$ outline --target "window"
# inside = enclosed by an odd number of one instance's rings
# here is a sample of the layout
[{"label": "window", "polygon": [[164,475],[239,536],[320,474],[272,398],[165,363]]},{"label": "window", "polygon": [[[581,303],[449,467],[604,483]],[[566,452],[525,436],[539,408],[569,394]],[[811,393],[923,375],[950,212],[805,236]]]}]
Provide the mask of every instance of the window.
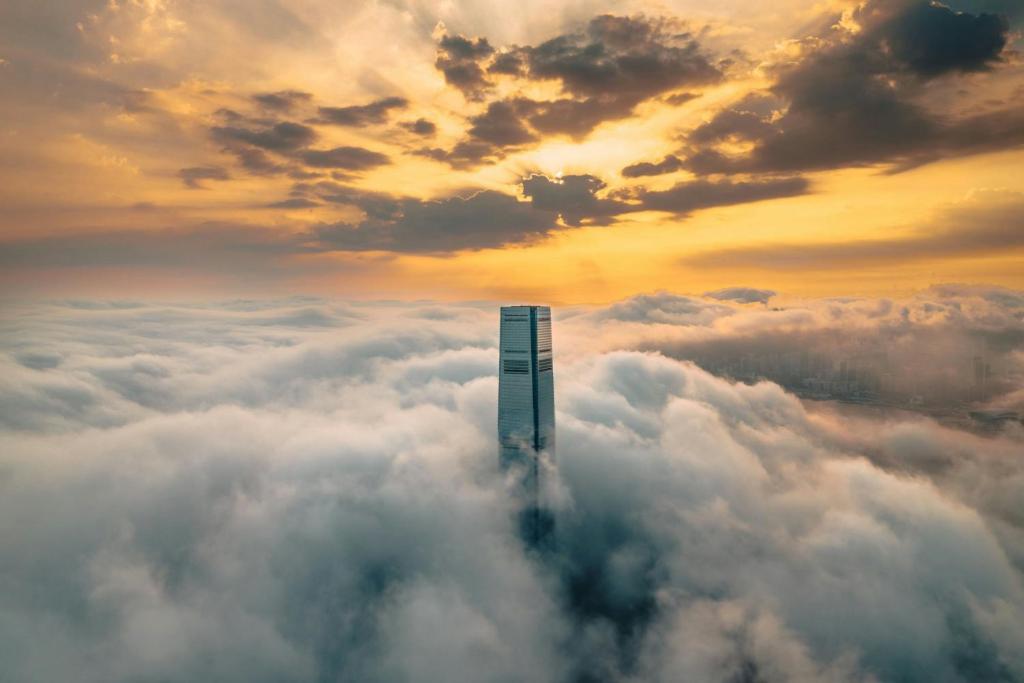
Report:
[{"label": "window", "polygon": [[553,360],[550,358],[543,358],[538,360],[538,371],[540,372],[551,371],[553,366]]},{"label": "window", "polygon": [[529,363],[527,360],[511,359],[507,359],[503,361],[503,372],[507,374],[527,374],[529,371]]}]

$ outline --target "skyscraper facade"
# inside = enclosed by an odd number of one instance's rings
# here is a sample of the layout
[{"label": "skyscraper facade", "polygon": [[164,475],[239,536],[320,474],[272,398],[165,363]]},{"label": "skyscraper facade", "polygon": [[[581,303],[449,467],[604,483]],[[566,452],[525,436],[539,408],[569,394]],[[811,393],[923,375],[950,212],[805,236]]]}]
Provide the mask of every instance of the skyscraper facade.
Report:
[{"label": "skyscraper facade", "polygon": [[555,443],[554,390],[550,307],[525,305],[501,307],[499,366],[498,430],[501,465],[506,468],[514,468],[521,472],[525,507],[523,511],[523,532],[530,543],[538,543],[550,533],[549,518],[542,512],[539,498],[540,482],[540,457],[543,452],[553,458]]},{"label": "skyscraper facade", "polygon": [[553,453],[555,433],[551,316],[549,306],[509,306],[501,308],[498,429],[503,464],[511,464],[545,451]]}]

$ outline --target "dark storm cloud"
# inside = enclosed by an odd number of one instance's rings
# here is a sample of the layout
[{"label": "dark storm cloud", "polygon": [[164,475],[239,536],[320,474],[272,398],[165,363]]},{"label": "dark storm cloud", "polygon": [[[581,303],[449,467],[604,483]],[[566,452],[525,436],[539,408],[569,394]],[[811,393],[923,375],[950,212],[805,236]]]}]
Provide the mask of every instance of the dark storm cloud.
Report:
[{"label": "dark storm cloud", "polygon": [[630,178],[659,175],[672,173],[683,168],[682,161],[674,155],[667,155],[661,161],[656,163],[646,162],[641,162],[624,167],[621,172],[622,176]]},{"label": "dark storm cloud", "polygon": [[253,95],[252,98],[255,102],[264,108],[279,112],[287,113],[299,105],[309,103],[312,99],[312,94],[307,92],[292,90],[285,90],[276,92],[262,93]]},{"label": "dark storm cloud", "polygon": [[304,150],[297,154],[297,158],[310,167],[359,171],[366,170],[391,163],[386,155],[360,147],[348,146],[340,146],[326,150]]},{"label": "dark storm cloud", "polygon": [[[854,17],[863,27],[857,35],[825,35],[822,46],[810,43],[806,56],[794,66],[782,68],[770,94],[779,100],[776,114],[742,105],[724,111],[689,134],[690,150],[686,165],[696,173],[785,172],[882,163],[894,164],[897,170],[945,157],[1012,147],[1024,143],[1024,118],[1016,107],[955,119],[930,112],[916,98],[924,83],[939,77],[991,69],[1000,61],[1007,41],[1008,25],[1004,18],[990,14],[971,15],[920,0],[889,3],[872,2],[857,10]],[[746,156],[727,156],[713,145],[733,138],[755,143],[752,151]]]},{"label": "dark storm cloud", "polygon": [[683,263],[708,267],[753,267],[763,269],[827,269],[837,265],[894,263],[1006,253],[1024,249],[1024,201],[1017,194],[983,193],[968,206],[954,209],[925,227],[907,235],[884,239],[838,241],[819,244],[769,244],[757,246],[731,248],[697,254],[685,258]]},{"label": "dark storm cloud", "polygon": [[193,189],[200,189],[205,187],[201,181],[206,180],[227,180],[231,177],[224,168],[215,166],[202,166],[200,167],[193,167],[183,168],[179,170],[178,175],[186,186]]},{"label": "dark storm cloud", "polygon": [[[864,683],[895,680],[1012,681],[1024,676],[1020,645],[1024,627],[1021,436],[1013,430],[983,438],[921,418],[869,419],[810,409],[772,383],[732,383],[655,352],[594,352],[589,345],[639,331],[731,334],[722,324],[762,325],[769,315],[792,327],[788,313],[738,308],[734,315],[700,313],[727,306],[663,293],[558,321],[558,470],[545,470],[545,496],[557,513],[558,547],[548,555],[526,552],[514,534],[515,495],[498,470],[493,450],[497,360],[495,311],[489,307],[341,304],[312,299],[191,305],[80,301],[22,306],[7,312],[18,321],[0,331],[0,489],[0,544],[5,591],[0,592],[0,675],[10,681],[268,681],[295,680],[424,681],[799,681],[803,683]],[[939,344],[955,333],[1014,319],[1015,308],[962,290],[908,302],[907,323]],[[853,331],[880,302],[821,302],[823,324]],[[933,308],[962,313],[936,328]]]},{"label": "dark storm cloud", "polygon": [[318,107],[319,116],[316,122],[353,127],[363,127],[386,122],[392,110],[405,109],[408,105],[408,101],[401,97],[386,97],[364,105],[357,105],[342,107]]},{"label": "dark storm cloud", "polygon": [[280,122],[269,126],[257,129],[235,126],[216,126],[211,129],[211,134],[214,140],[228,146],[244,144],[279,153],[287,153],[307,146],[317,140],[318,136],[314,129],[302,124],[291,122]]}]

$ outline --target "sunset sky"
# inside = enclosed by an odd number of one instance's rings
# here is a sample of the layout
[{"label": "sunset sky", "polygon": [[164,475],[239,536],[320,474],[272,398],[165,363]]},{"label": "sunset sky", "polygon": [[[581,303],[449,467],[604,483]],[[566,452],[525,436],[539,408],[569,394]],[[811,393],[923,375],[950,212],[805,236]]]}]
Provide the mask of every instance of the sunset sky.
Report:
[{"label": "sunset sky", "polygon": [[415,0],[341,1],[8,0],[0,5],[0,203],[0,285],[8,294],[178,297],[307,293],[363,299],[541,299],[554,304],[606,302],[649,290],[704,292],[732,286],[764,287],[795,295],[906,295],[944,281],[1024,287],[1024,4],[1016,0],[959,0],[946,5],[916,1],[592,0],[567,1]]},{"label": "sunset sky", "polygon": [[5,683],[509,683],[1024,683],[1024,0],[0,0],[0,682]]}]

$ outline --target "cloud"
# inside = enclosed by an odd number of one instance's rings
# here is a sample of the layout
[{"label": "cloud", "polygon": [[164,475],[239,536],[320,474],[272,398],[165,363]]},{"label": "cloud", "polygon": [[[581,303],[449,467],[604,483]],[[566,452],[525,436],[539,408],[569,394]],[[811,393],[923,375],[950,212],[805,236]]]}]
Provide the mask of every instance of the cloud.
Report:
[{"label": "cloud", "polygon": [[424,118],[420,118],[413,121],[403,122],[400,125],[405,129],[414,134],[427,137],[435,134],[437,129],[436,124],[429,120]]},{"label": "cloud", "polygon": [[[658,353],[594,348],[619,334],[676,330],[674,318],[622,320],[599,309],[564,313],[556,322],[558,547],[550,556],[524,551],[514,529],[515,494],[497,468],[493,445],[497,362],[495,310],[473,305],[357,305],[302,299],[269,302],[248,300],[209,305],[79,302],[20,304],[9,312],[19,323],[0,334],[0,438],[3,592],[0,596],[0,669],[5,679],[111,681],[148,679],[246,681],[302,679],[415,680],[795,680],[832,683],[926,677],[930,680],[1013,680],[1024,675],[1018,654],[1024,619],[1021,434],[1012,430],[986,437],[900,414],[883,418],[817,410],[771,383],[735,384]],[[949,311],[987,305],[971,325],[999,313],[1013,320],[1016,297],[954,288],[927,297]],[[698,323],[684,313],[677,331],[689,334],[783,313],[739,308]],[[661,294],[636,305],[648,311],[702,303]],[[878,308],[878,302],[820,302],[853,313]],[[14,360],[28,349],[51,359],[32,368]],[[951,331],[919,323],[934,341]]]},{"label": "cloud", "polygon": [[274,175],[286,171],[286,166],[273,160],[266,152],[255,147],[243,146],[233,146],[228,149],[236,158],[240,166],[250,173],[258,175]]},{"label": "cloud", "polygon": [[379,99],[366,105],[356,105],[341,107],[318,107],[319,116],[317,122],[344,126],[363,127],[386,122],[392,110],[403,109],[408,106],[408,101],[404,98],[395,96]]},{"label": "cloud", "polygon": [[695,37],[683,26],[664,19],[600,15],[590,20],[584,32],[560,35],[535,47],[520,48],[528,78],[541,81],[552,80],[559,82],[568,99],[533,102],[534,111],[528,116],[531,124],[542,132],[582,137],[602,122],[630,116],[637,103],[680,87],[711,84],[720,79],[721,74],[704,53]]},{"label": "cloud", "polygon": [[461,170],[472,168],[482,163],[494,163],[504,156],[504,152],[489,143],[476,141],[461,141],[448,150],[437,147],[426,147],[414,150],[412,154],[444,162],[456,169]]},{"label": "cloud", "polygon": [[731,108],[721,111],[711,120],[699,126],[688,134],[688,139],[699,144],[731,138],[741,140],[757,140],[772,133],[773,129],[770,120],[777,108],[782,106],[782,102],[768,94],[758,93],[745,98]]},{"label": "cloud", "polygon": [[[930,78],[952,71],[970,72],[988,70],[996,62],[1007,43],[1008,21],[997,14],[984,13],[976,15],[955,11],[945,6],[922,2],[906,3],[906,9],[876,28],[875,38],[887,44],[893,58],[923,77]],[[882,8],[877,4],[872,9],[877,11]]]},{"label": "cloud", "polygon": [[[748,98],[736,107],[726,109],[690,133],[687,167],[698,173],[786,172],[888,163],[895,171],[946,157],[1003,149],[1024,143],[1024,120],[1015,107],[1005,107],[979,114],[938,115],[923,104],[919,96],[925,83],[939,77],[988,70],[1000,62],[1007,43],[1008,24],[1004,18],[991,14],[972,15],[922,0],[908,0],[900,2],[869,2],[851,15],[860,28],[855,34],[834,25],[823,35],[807,41],[803,57],[793,65],[779,68],[777,79],[768,94]],[[735,156],[714,146],[734,138],[753,143],[750,153]],[[774,97],[779,100],[776,112],[751,111],[745,103]]]},{"label": "cloud", "polygon": [[202,166],[198,167],[190,167],[180,169],[178,175],[186,186],[193,189],[199,189],[204,187],[201,182],[203,180],[227,180],[231,177],[224,168],[216,166]]},{"label": "cloud", "polygon": [[275,92],[261,93],[253,95],[252,98],[257,104],[267,109],[277,112],[287,113],[292,111],[296,106],[310,102],[313,98],[311,93],[295,90],[285,90]]},{"label": "cloud", "polygon": [[356,225],[342,224],[321,227],[315,235],[323,245],[340,250],[374,250],[440,253],[468,249],[480,249],[539,239],[556,229],[555,216],[551,212],[536,211],[527,203],[518,201],[515,197],[494,191],[480,191],[465,198],[455,197],[432,201],[406,199],[396,200],[394,218],[380,219],[372,218]]},{"label": "cloud", "polygon": [[705,293],[704,296],[715,299],[736,301],[742,303],[759,303],[766,304],[777,293],[773,290],[761,289],[746,287],[731,287]]},{"label": "cloud", "polygon": [[[302,169],[275,161],[267,152],[271,152],[291,162],[300,162],[304,165],[316,169],[335,169],[351,171],[363,171],[391,163],[389,157],[379,152],[356,146],[340,146],[328,149],[313,149],[309,147],[319,139],[317,132],[310,126],[286,121],[269,124],[220,126],[211,127],[212,138],[223,144],[225,150],[235,155],[242,167],[254,174],[263,175],[277,174],[290,170],[294,173],[303,173]],[[234,120],[248,122],[245,117],[235,114]],[[359,114],[366,120],[367,114]]]},{"label": "cloud", "polygon": [[469,138],[461,144],[486,142],[492,149],[474,154],[447,156],[440,149],[431,157],[460,164],[488,162],[504,155],[504,147],[515,148],[539,139],[543,135],[568,135],[579,140],[603,122],[629,117],[640,102],[681,87],[714,84],[722,75],[703,52],[698,41],[682,24],[665,19],[600,15],[590,20],[583,31],[563,34],[535,46],[512,46],[496,51],[484,37],[474,40],[446,34],[440,38],[436,67],[444,73],[448,83],[460,89],[470,99],[483,101],[494,88],[493,76],[510,79],[524,86],[555,81],[565,96],[545,101],[519,93],[489,102],[486,112],[470,118]]},{"label": "cloud", "polygon": [[312,208],[320,206],[319,203],[306,198],[298,197],[288,199],[266,204],[266,208],[302,209],[300,208]]},{"label": "cloud", "polygon": [[[943,417],[955,414],[970,422],[962,407],[967,404],[1013,411],[1016,404],[1011,397],[1024,371],[1018,351],[1024,339],[1019,313],[1024,305],[1017,292],[992,287],[949,285],[925,291],[908,300],[838,299],[795,301],[773,294],[772,307],[736,308],[729,301],[755,300],[756,294],[737,288],[707,295],[715,301],[664,293],[634,297],[608,308],[601,316],[613,315],[620,322],[643,323],[617,335],[608,332],[606,348],[641,348],[692,361],[717,374],[753,382],[765,377],[807,398],[831,398],[925,409]],[[900,458],[885,461],[886,467],[902,467]]]},{"label": "cloud", "polygon": [[649,323],[661,323],[684,326],[689,325],[708,325],[719,317],[732,315],[734,310],[726,306],[715,306],[696,298],[676,295],[668,292],[659,292],[655,294],[644,294],[634,296],[606,307],[595,314],[599,319],[626,322]]},{"label": "cloud", "polygon": [[314,129],[302,124],[284,121],[261,129],[253,129],[234,126],[216,126],[211,129],[211,134],[214,140],[229,146],[235,145],[240,143],[250,145],[273,152],[286,153],[308,146],[317,140],[318,136]]},{"label": "cloud", "polygon": [[491,102],[484,113],[470,119],[471,126],[468,134],[473,138],[490,144],[495,147],[513,147],[537,140],[536,136],[525,127],[516,110],[516,104],[507,102]]},{"label": "cloud", "polygon": [[585,33],[561,35],[536,47],[525,49],[529,74],[534,79],[559,80],[566,92],[579,96],[600,96],[609,95],[642,99],[686,85],[710,83],[718,79],[720,74],[701,52],[698,42],[681,27],[664,20],[653,20],[642,17],[622,17],[602,15],[590,20]]},{"label": "cloud", "polygon": [[[69,194],[55,204],[38,183],[8,199],[21,207],[7,219],[12,228],[32,222],[63,232],[76,221],[97,231],[116,230],[125,218],[100,202],[94,185],[110,183],[169,208],[180,168],[223,167],[232,180],[200,179],[211,191],[193,194],[189,212],[196,221],[219,217],[223,196],[247,189],[282,200],[294,179],[345,177],[346,167],[306,166],[302,152],[322,165],[336,162],[320,152],[345,144],[388,156],[393,166],[366,167],[361,182],[382,190],[393,168],[422,156],[465,170],[492,163],[507,166],[495,177],[506,182],[549,162],[519,158],[556,137],[566,150],[601,129],[598,148],[619,134],[646,137],[637,148],[654,150],[624,171],[625,177],[689,169],[718,180],[717,174],[784,176],[847,166],[883,164],[891,171],[961,154],[1015,148],[1024,140],[1016,61],[1020,11],[1006,0],[967,0],[949,5],[905,0],[867,3],[840,16],[809,9],[799,23],[784,27],[779,14],[724,4],[688,18],[667,6],[657,14],[614,16],[604,12],[635,12],[600,3],[583,5],[563,15],[534,6],[523,10],[543,20],[495,25],[485,19],[495,13],[466,6],[443,17],[451,29],[432,32],[438,20],[421,3],[356,3],[344,8],[321,1],[300,9],[283,0],[257,0],[258,12],[242,13],[233,3],[217,0],[190,14],[174,3],[101,3],[79,0],[47,8],[19,1],[3,11],[4,66],[1,86],[17,136],[8,155],[12,169],[73,182],[91,205],[83,209]],[[580,165],[582,156],[570,170],[615,184],[609,167]],[[385,51],[362,26],[375,26],[402,47]],[[453,84],[439,100],[430,92],[428,72]],[[458,86],[471,96],[461,109],[442,99],[459,97]],[[322,84],[348,83],[341,101]],[[652,125],[608,125],[638,115]],[[698,126],[692,131],[667,130],[676,119]],[[748,97],[752,82],[767,86],[760,96]],[[686,100],[683,119],[669,110]],[[267,203],[262,196],[242,202],[249,207]],[[93,214],[83,224],[80,209]]]},{"label": "cloud", "polygon": [[625,201],[604,194],[605,182],[591,175],[568,175],[555,179],[533,173],[521,181],[522,193],[530,202],[523,202],[512,196],[493,191],[481,191],[464,198],[457,196],[431,201],[397,197],[389,199],[376,195],[361,196],[359,192],[347,191],[335,195],[336,200],[369,209],[370,217],[361,223],[323,226],[315,234],[321,248],[348,250],[375,250],[442,253],[468,249],[481,249],[540,240],[557,230],[573,229],[584,225],[608,225],[621,215],[647,210],[669,211],[680,215],[707,208],[795,195],[806,191],[807,181],[798,178],[748,182],[700,181],[680,184],[667,191],[638,190]]},{"label": "cloud", "polygon": [[608,101],[595,98],[586,99],[562,98],[549,101],[520,100],[520,109],[531,126],[539,132],[544,134],[567,135],[575,139],[582,139],[601,123],[627,117],[632,114],[634,105],[628,100]]},{"label": "cloud", "polygon": [[494,53],[494,49],[485,38],[468,39],[459,35],[443,35],[438,42],[439,49],[435,64],[436,68],[444,74],[447,83],[457,88],[470,99],[480,99],[489,84],[478,61]]},{"label": "cloud", "polygon": [[671,173],[682,169],[684,166],[681,160],[674,155],[666,155],[661,161],[656,163],[646,162],[641,162],[624,167],[621,172],[623,176],[629,178],[660,175]]},{"label": "cloud", "polygon": [[926,225],[901,236],[884,239],[869,239],[838,241],[815,244],[768,244],[756,246],[736,247],[700,253],[685,258],[686,263],[712,267],[751,267],[763,269],[794,268],[831,268],[839,264],[905,263],[945,258],[960,258],[970,255],[1000,254],[1024,249],[1024,200],[1016,193],[983,192],[977,194],[968,202],[952,207]]},{"label": "cloud", "polygon": [[360,171],[388,164],[390,160],[386,155],[360,147],[348,146],[342,146],[324,150],[307,149],[301,152],[297,157],[306,165],[316,168],[327,168]]},{"label": "cloud", "polygon": [[667,190],[656,191],[642,189],[636,193],[644,210],[666,211],[681,215],[689,213],[695,210],[719,206],[725,206],[801,195],[809,192],[810,184],[805,178],[794,177],[747,181],[737,181],[723,180],[717,181],[697,180],[679,183]]},{"label": "cloud", "polygon": [[569,226],[579,226],[585,222],[601,224],[608,223],[615,216],[635,209],[621,202],[611,199],[598,197],[598,193],[605,189],[605,183],[598,178],[588,175],[567,175],[554,179],[538,174],[534,174],[522,179],[522,193],[530,199],[531,204],[535,209],[552,212],[560,216]]},{"label": "cloud", "polygon": [[[305,231],[282,231],[277,227],[213,222],[147,231],[108,231],[77,234],[71,237],[41,237],[6,241],[0,251],[0,261],[14,267],[140,265],[193,269],[209,267],[212,258],[226,258],[225,263],[246,263],[241,273],[248,277],[259,262],[270,272],[279,271],[282,259],[292,255],[345,251],[386,251],[400,253],[445,254],[536,242],[558,231],[613,224],[619,217],[641,211],[667,211],[680,215],[708,208],[799,194],[808,184],[800,178],[737,183],[728,180],[684,182],[666,191],[631,190],[629,194],[609,193],[604,182],[593,175],[569,175],[553,179],[534,172],[520,181],[522,198],[489,189],[430,200],[370,191],[335,181],[316,180],[293,168],[292,173],[301,181],[294,183],[288,197],[260,206],[271,208],[309,208],[320,205],[347,205],[359,209],[365,216],[360,220],[318,224]],[[301,149],[285,157],[301,162],[304,168],[357,173],[390,163],[388,156],[363,148],[346,146],[327,150]],[[275,164],[275,173],[286,169]]]}]

